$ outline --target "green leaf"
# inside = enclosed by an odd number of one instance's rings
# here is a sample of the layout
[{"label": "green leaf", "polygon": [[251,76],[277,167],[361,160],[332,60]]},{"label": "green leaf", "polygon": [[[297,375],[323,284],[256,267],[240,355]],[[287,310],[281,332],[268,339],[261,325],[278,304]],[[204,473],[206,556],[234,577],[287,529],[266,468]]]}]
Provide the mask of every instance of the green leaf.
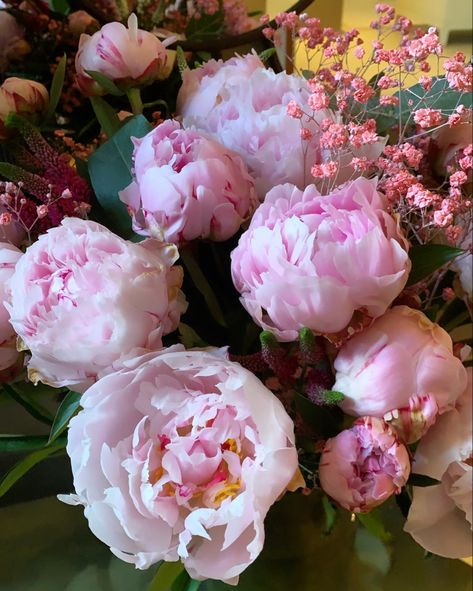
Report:
[{"label": "green leaf", "polygon": [[309,80],[313,78],[314,77],[314,73],[312,70],[304,69],[301,71],[303,77],[307,80]]},{"label": "green leaf", "polygon": [[438,480],[425,475],[411,473],[407,482],[408,486],[409,485],[420,487],[427,487],[437,485],[442,483]]},{"label": "green leaf", "polygon": [[171,587],[171,591],[197,591],[203,581],[198,581],[191,579],[187,572],[184,569],[178,576],[173,583]]},{"label": "green leaf", "polygon": [[47,0],[47,4],[48,4],[52,11],[62,15],[65,16],[70,12],[70,8],[68,0]]},{"label": "green leaf", "polygon": [[132,156],[134,147],[130,137],[136,137],[141,138],[153,128],[143,115],[137,115],[130,119],[106,142],[97,149],[90,157],[88,162],[90,178],[99,203],[103,210],[106,224],[112,231],[125,238],[134,236],[131,225],[131,218],[124,203],[120,201],[118,193],[130,184],[132,180],[131,170],[132,166]]},{"label": "green leaf", "polygon": [[300,393],[296,393],[294,399],[295,405],[297,410],[306,423],[312,427],[323,437],[330,437],[336,435],[339,430],[338,422],[328,407],[319,406],[313,403],[307,398]]},{"label": "green leaf", "polygon": [[406,123],[411,117],[414,110],[421,108],[430,108],[439,109],[445,115],[449,115],[461,104],[468,108],[472,107],[472,94],[468,92],[461,93],[450,88],[448,82],[445,77],[433,77],[433,82],[431,88],[426,91],[420,84],[416,84],[409,88],[397,92],[394,96],[398,96],[403,123]]},{"label": "green leaf", "polygon": [[183,570],[183,566],[182,562],[179,561],[175,562],[162,562],[159,567],[156,574],[147,591],[169,591],[173,583]]},{"label": "green leaf", "polygon": [[89,97],[95,114],[97,119],[109,139],[120,129],[121,123],[115,110],[102,98],[97,96],[98,97]]},{"label": "green leaf", "polygon": [[259,57],[262,62],[265,63],[273,56],[276,52],[277,51],[275,47],[270,47],[260,52]]},{"label": "green leaf", "polygon": [[186,70],[190,68],[189,67],[186,60],[184,52],[181,46],[177,46],[176,49],[176,58],[179,71],[182,77],[182,73]]},{"label": "green leaf", "polygon": [[369,513],[356,513],[356,517],[361,524],[374,536],[378,538],[383,541],[389,541],[391,538],[391,534],[385,529],[384,525],[381,520],[378,516],[376,512],[372,511]]},{"label": "green leaf", "polygon": [[354,545],[354,549],[358,558],[361,562],[370,566],[377,571],[384,575],[387,574],[391,566],[391,551],[382,540],[365,529],[359,528],[356,533]]},{"label": "green leaf", "polygon": [[186,324],[181,322],[178,327],[179,334],[179,338],[181,342],[187,349],[197,347],[207,347],[208,345],[197,333],[193,328]]},{"label": "green leaf", "polygon": [[70,390],[65,397],[58,409],[49,435],[48,444],[49,444],[56,440],[59,436],[66,428],[69,422],[69,421],[79,408],[81,395],[78,393]]},{"label": "green leaf", "polygon": [[58,64],[53,77],[50,90],[50,95],[49,106],[45,116],[45,121],[50,120],[53,116],[55,112],[60,99],[64,83],[66,69],[67,59],[65,53]]},{"label": "green leaf", "polygon": [[226,322],[221,308],[216,295],[189,248],[183,248],[180,252],[180,256],[187,271],[195,286],[203,297],[211,314],[216,322],[223,327],[226,327]]},{"label": "green leaf", "polygon": [[186,31],[186,39],[195,41],[200,40],[206,40],[210,37],[218,36],[224,30],[224,14],[222,9],[221,9],[212,14],[201,14],[199,18],[192,17],[189,21]]},{"label": "green leaf", "polygon": [[65,442],[61,441],[52,446],[46,447],[32,453],[22,460],[13,466],[13,468],[7,472],[0,482],[0,498],[23,476],[32,468],[37,464],[51,455],[64,448]]},{"label": "green leaf", "polygon": [[33,417],[37,420],[48,425],[52,425],[53,419],[50,413],[37,402],[34,398],[34,394],[31,396],[23,392],[18,391],[9,384],[2,384],[3,389],[13,400],[19,404]]},{"label": "green leaf", "polygon": [[337,519],[338,515],[336,508],[332,504],[329,499],[325,494],[322,498],[322,505],[324,510],[325,516],[325,526],[322,532],[326,535],[329,535],[333,529]]},{"label": "green leaf", "polygon": [[408,280],[407,285],[412,285],[424,279],[443,266],[465,252],[464,250],[446,245],[438,244],[427,244],[425,245],[416,245],[410,249],[409,254],[412,264],[412,268]]},{"label": "green leaf", "polygon": [[108,93],[114,96],[123,96],[125,93],[118,88],[115,83],[99,71],[89,70],[84,71],[90,76]]},{"label": "green leaf", "polygon": [[199,51],[198,53],[197,51],[197,56],[203,61],[201,62],[206,62],[210,60],[212,58],[212,54],[210,52],[204,51]]},{"label": "green leaf", "polygon": [[[0,452],[10,452],[29,451],[43,448],[47,446],[48,442],[48,436],[32,436],[20,435],[0,434]],[[66,438],[57,441],[63,445],[66,445]]]}]

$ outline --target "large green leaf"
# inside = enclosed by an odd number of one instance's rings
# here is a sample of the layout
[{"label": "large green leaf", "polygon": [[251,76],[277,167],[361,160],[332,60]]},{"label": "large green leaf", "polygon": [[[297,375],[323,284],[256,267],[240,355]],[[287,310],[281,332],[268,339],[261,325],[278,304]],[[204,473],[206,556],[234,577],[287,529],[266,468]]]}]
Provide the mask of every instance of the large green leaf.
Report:
[{"label": "large green leaf", "polygon": [[53,418],[49,412],[35,399],[34,392],[31,396],[29,393],[19,391],[11,385],[5,383],[2,386],[3,390],[16,402],[22,406],[27,412],[37,420],[48,425],[52,425]]},{"label": "large green leaf", "polygon": [[399,98],[400,103],[398,108],[401,110],[403,121],[406,122],[411,116],[414,110],[421,108],[432,108],[441,110],[444,115],[450,115],[461,104],[469,108],[472,106],[472,94],[467,92],[462,93],[450,88],[446,77],[434,77],[431,88],[426,91],[420,83],[397,92],[395,96]]},{"label": "large green leaf", "polygon": [[183,571],[183,566],[182,562],[179,561],[175,562],[162,562],[159,566],[156,574],[147,591],[169,591],[170,587]]},{"label": "large green leaf", "polygon": [[62,15],[64,16],[68,14],[70,11],[70,6],[68,0],[47,0],[47,3],[52,11]]},{"label": "large green leaf", "polygon": [[437,485],[442,483],[438,480],[422,474],[411,473],[407,482],[408,486],[409,485],[420,487],[428,487]]},{"label": "large green leaf", "polygon": [[408,280],[407,285],[412,285],[424,279],[443,266],[465,252],[461,249],[441,244],[428,244],[424,245],[416,245],[410,249],[409,254],[412,264],[412,268]]},{"label": "large green leaf", "polygon": [[389,541],[391,538],[391,534],[386,530],[384,525],[377,511],[372,511],[369,513],[357,513],[356,517],[361,524],[373,535],[383,541]]},{"label": "large green leaf", "polygon": [[65,443],[62,441],[50,446],[46,447],[32,453],[22,460],[13,466],[11,470],[7,472],[0,482],[0,498],[23,476],[32,468],[37,464],[49,456],[64,448]]},{"label": "large green leaf", "polygon": [[120,129],[121,125],[120,121],[116,112],[102,97],[97,96],[95,97],[90,97],[91,104],[93,108],[96,117],[100,125],[109,139]]},{"label": "large green leaf", "polygon": [[[48,440],[48,436],[32,436],[20,435],[0,434],[0,452],[11,452],[30,451],[43,448],[47,446]],[[66,441],[65,438],[57,442],[62,444],[60,445],[65,445]]]},{"label": "large green leaf", "polygon": [[187,39],[195,41],[202,40],[206,40],[210,37],[214,37],[223,31],[224,23],[224,14],[221,8],[213,14],[203,14],[198,18],[192,17],[189,21],[186,31],[186,35]]},{"label": "large green leaf", "polygon": [[183,248],[180,252],[180,256],[187,272],[192,280],[194,284],[203,297],[211,314],[218,324],[226,328],[226,322],[223,313],[216,295],[202,270],[192,252],[189,248]]},{"label": "large green leaf", "polygon": [[191,579],[187,572],[183,570],[176,579],[173,583],[171,587],[171,591],[197,591],[201,584],[201,581],[198,581]]},{"label": "large green leaf", "polygon": [[330,437],[335,435],[339,430],[339,426],[336,418],[328,407],[320,406],[313,403],[307,398],[300,393],[296,393],[294,399],[296,407],[305,422],[318,432],[322,437]]},{"label": "large green leaf", "polygon": [[130,238],[134,235],[131,225],[131,218],[125,205],[120,201],[118,193],[130,184],[132,177],[131,173],[133,148],[132,137],[141,138],[153,128],[143,115],[137,115],[129,120],[106,142],[95,151],[89,159],[89,172],[92,184],[99,203],[103,210],[105,223],[112,231],[125,238]]},{"label": "large green leaf", "polygon": [[98,71],[92,70],[85,70],[87,74],[93,78],[106,92],[114,96],[123,96],[125,93],[119,89],[113,81],[105,76],[105,75]]},{"label": "large green leaf", "polygon": [[78,393],[70,390],[63,400],[57,411],[50,433],[48,443],[51,443],[58,438],[61,433],[65,430],[69,422],[69,421],[79,408],[81,395]]},{"label": "large green leaf", "polygon": [[50,91],[49,105],[45,117],[45,121],[51,119],[55,112],[60,99],[64,83],[66,69],[67,59],[65,53],[60,60],[56,68],[52,81]]},{"label": "large green leaf", "polygon": [[409,123],[413,124],[412,114],[416,109],[425,108],[439,109],[444,116],[451,115],[456,107],[462,104],[468,108],[472,107],[472,97],[471,93],[457,91],[449,88],[448,81],[443,77],[434,77],[432,86],[427,92],[419,83],[397,92],[393,95],[399,99],[399,105],[384,107],[379,105],[379,97],[374,97],[367,102],[367,114],[376,119],[378,133],[382,134],[392,127],[399,124],[399,118],[403,126]]}]

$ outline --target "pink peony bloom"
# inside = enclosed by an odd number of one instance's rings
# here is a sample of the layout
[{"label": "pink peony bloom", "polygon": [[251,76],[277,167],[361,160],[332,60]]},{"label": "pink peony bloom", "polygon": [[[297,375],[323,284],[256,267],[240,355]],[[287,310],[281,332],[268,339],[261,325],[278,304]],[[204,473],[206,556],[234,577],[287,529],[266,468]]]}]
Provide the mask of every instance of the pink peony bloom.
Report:
[{"label": "pink peony bloom", "polygon": [[468,368],[468,381],[465,391],[457,401],[455,408],[442,416],[421,441],[416,451],[413,467],[413,472],[439,480],[440,484],[427,487],[413,487],[413,500],[405,527],[406,531],[424,548],[430,552],[449,558],[469,557],[473,554],[472,535],[473,518],[472,513],[473,452],[472,445],[472,419],[473,415],[472,402],[472,369]]},{"label": "pink peony bloom", "polygon": [[[225,62],[212,60],[199,69],[185,71],[183,83],[178,95],[177,110],[183,117],[185,127],[194,126],[210,134],[227,147],[237,152],[242,156],[255,180],[258,195],[262,201],[267,192],[276,185],[289,182],[302,189],[312,182],[311,167],[333,159],[334,153],[320,145],[322,122],[332,120],[336,126],[342,123],[341,114],[327,108],[329,100],[314,102],[309,83],[302,76],[290,75],[283,72],[277,74],[266,68],[254,53]],[[337,151],[336,156],[339,168],[329,184],[322,182],[318,185],[324,191],[356,177],[351,161],[354,156],[375,159],[382,153],[386,139],[380,139],[374,132],[373,137],[365,138],[360,146],[347,145]],[[314,108],[309,117],[302,113],[301,107],[307,108],[308,103]]]},{"label": "pink peony bloom", "polygon": [[212,578],[236,584],[239,575],[261,552],[264,540],[264,519],[270,507],[290,485],[298,468],[298,457],[294,442],[294,427],[280,402],[252,373],[229,361],[218,350],[186,351],[179,345],[158,353],[153,353],[127,361],[124,368],[99,380],[82,397],[83,410],[71,421],[67,448],[72,464],[76,494],[61,499],[74,504],[83,504],[90,528],[120,558],[143,570],[160,560],[173,561],[181,559],[190,575],[197,580]]},{"label": "pink peony bloom", "polygon": [[[261,200],[272,187],[281,183],[290,182],[303,189],[311,180],[310,169],[313,162],[320,160],[320,154],[318,126],[312,121],[295,119],[287,114],[287,107],[293,101],[299,104],[305,104],[310,93],[306,80],[299,76],[288,75],[284,72],[276,74],[265,67],[256,55],[250,54],[244,57],[234,58],[226,62],[212,60],[196,70],[186,70],[182,87],[178,94],[177,107],[178,113],[182,115],[185,127],[196,127],[211,135],[225,146],[237,152],[242,156],[255,180],[257,191]],[[311,139],[303,141],[300,136],[301,124],[313,132]],[[316,115],[320,121],[330,116],[331,111],[323,110]]]},{"label": "pink peony bloom", "polygon": [[255,210],[257,199],[253,182],[240,156],[194,130],[183,130],[177,121],[167,120],[141,139],[135,141],[134,164],[136,180],[120,193],[121,200],[127,204],[133,213],[135,230],[139,233],[177,244],[199,238],[208,238],[219,241],[226,240],[236,233],[243,222]]},{"label": "pink peony bloom", "polygon": [[176,247],[168,245],[159,246],[153,241],[137,244],[123,240],[98,223],[75,218],[65,218],[59,227],[51,229],[28,248],[18,265],[10,282],[12,297],[8,308],[13,326],[31,355],[28,367],[30,379],[35,382],[39,380],[57,387],[73,385],[75,390],[81,391],[94,382],[98,376],[122,356],[138,348],[150,350],[162,347],[161,337],[175,329],[186,306],[185,300],[179,288],[182,282],[182,269],[171,265],[178,257]]},{"label": "pink peony bloom", "polygon": [[11,244],[2,242],[0,245],[0,371],[10,368],[16,361],[18,357],[18,352],[16,346],[16,334],[10,323],[10,315],[3,303],[9,298],[8,287],[8,282],[14,272],[16,264],[23,253],[17,248]]},{"label": "pink peony bloom", "polygon": [[335,333],[346,328],[356,310],[363,310],[373,317],[381,316],[404,287],[410,268],[406,242],[395,221],[385,210],[384,198],[376,189],[376,181],[359,178],[323,198],[314,187],[310,186],[303,192],[289,184],[278,186],[268,193],[265,201],[255,212],[248,230],[242,236],[237,247],[232,254],[232,275],[235,286],[242,295],[241,302],[257,324],[275,333],[281,341],[295,340],[300,328],[307,327],[319,333]]},{"label": "pink peony bloom", "polygon": [[434,421],[438,412],[442,413],[452,408],[456,400],[464,390],[466,382],[466,372],[460,360],[453,355],[451,338],[440,326],[430,321],[422,312],[403,306],[395,306],[361,333],[356,335],[342,347],[335,361],[336,381],[334,389],[343,393],[346,399],[340,404],[345,413],[356,416],[367,415],[381,417],[393,422],[403,439],[411,443],[421,437]]},{"label": "pink peony bloom", "polygon": [[11,77],[6,79],[0,87],[0,140],[7,137],[8,131],[4,124],[7,117],[10,113],[15,113],[28,118],[34,121],[42,114],[46,112],[49,102],[49,95],[45,86],[38,82],[26,79]]},{"label": "pink peony bloom", "polygon": [[137,18],[133,13],[128,20],[128,29],[122,24],[118,22],[107,23],[102,29],[91,36],[85,34],[81,35],[75,62],[77,77],[77,83],[84,94],[89,95],[105,94],[107,93],[86,71],[98,71],[124,90],[134,87],[145,86],[152,83],[159,78],[167,59],[165,46],[154,34],[137,28]]},{"label": "pink peony bloom", "polygon": [[409,454],[405,446],[399,442],[395,433],[383,420],[372,417],[365,417],[357,420],[350,429],[345,430],[326,442],[320,461],[319,474],[322,489],[343,507],[353,512],[368,512],[394,494],[398,493],[406,483],[410,470]]}]

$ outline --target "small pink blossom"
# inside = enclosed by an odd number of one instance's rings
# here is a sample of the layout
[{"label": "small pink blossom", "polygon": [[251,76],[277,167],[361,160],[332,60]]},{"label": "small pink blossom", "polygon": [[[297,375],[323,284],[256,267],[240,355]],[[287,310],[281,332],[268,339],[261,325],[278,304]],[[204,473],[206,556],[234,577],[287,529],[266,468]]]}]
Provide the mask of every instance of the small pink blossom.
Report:
[{"label": "small pink blossom", "polygon": [[288,115],[294,118],[298,119],[302,118],[303,114],[303,112],[301,108],[295,100],[290,100],[288,104],[287,105],[287,111]]},{"label": "small pink blossom", "polygon": [[432,127],[439,125],[442,121],[442,113],[439,109],[426,108],[422,108],[414,111],[414,120],[420,127],[424,129]]},{"label": "small pink blossom", "polygon": [[38,218],[41,219],[45,217],[48,213],[48,206],[46,205],[41,205],[36,208]]}]

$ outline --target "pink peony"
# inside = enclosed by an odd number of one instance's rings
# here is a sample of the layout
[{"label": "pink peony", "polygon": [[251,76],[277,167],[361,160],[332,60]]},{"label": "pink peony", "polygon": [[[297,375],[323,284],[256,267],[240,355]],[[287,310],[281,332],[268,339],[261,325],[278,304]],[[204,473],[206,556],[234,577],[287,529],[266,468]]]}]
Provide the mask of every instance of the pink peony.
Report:
[{"label": "pink peony", "polygon": [[15,113],[28,118],[34,121],[42,114],[46,112],[49,102],[49,95],[45,86],[38,82],[26,79],[11,77],[6,79],[0,87],[0,140],[6,138],[8,133],[4,123],[7,117],[11,113]]},{"label": "pink peony", "polygon": [[146,86],[159,78],[167,59],[166,49],[163,44],[154,34],[137,28],[137,18],[133,13],[128,20],[128,29],[122,24],[118,22],[107,23],[102,29],[91,36],[85,34],[81,35],[75,61],[78,84],[84,94],[89,95],[105,94],[106,92],[92,77],[88,75],[86,71],[95,71],[99,72],[111,80],[122,89],[126,90],[133,87]]},{"label": "pink peony", "polygon": [[10,368],[16,361],[18,357],[16,345],[16,335],[10,323],[10,316],[4,304],[5,300],[8,300],[8,282],[14,272],[16,264],[23,253],[17,248],[11,244],[2,242],[0,245],[0,371]]},{"label": "pink peony", "polygon": [[10,282],[12,297],[8,308],[13,326],[31,355],[28,367],[30,379],[35,382],[39,380],[57,387],[73,385],[75,390],[82,391],[119,358],[138,348],[156,349],[162,346],[161,337],[175,329],[186,306],[180,287],[182,282],[182,268],[171,266],[178,256],[176,247],[168,245],[160,246],[153,241],[137,244],[125,241],[97,223],[76,218],[65,218],[59,227],[51,229],[28,248],[18,265]]},{"label": "pink peony", "polygon": [[397,306],[387,312],[361,333],[356,335],[342,347],[335,361],[336,381],[334,389],[343,393],[346,399],[340,404],[345,413],[356,416],[371,415],[391,421],[405,440],[411,442],[420,438],[435,420],[436,415],[452,408],[459,395],[464,391],[466,383],[466,372],[460,360],[452,354],[452,339],[440,326],[430,321],[422,312],[403,306]]},{"label": "pink peony", "polygon": [[473,479],[472,418],[472,369],[468,368],[468,381],[465,391],[457,401],[455,408],[442,416],[421,441],[416,451],[413,467],[413,472],[439,480],[440,484],[427,487],[413,487],[413,500],[405,527],[406,531],[424,548],[430,552],[449,558],[469,557],[473,554],[472,537],[472,483]]},{"label": "pink peony", "polygon": [[141,139],[135,141],[134,163],[136,180],[120,193],[120,198],[129,206],[134,216],[134,228],[138,233],[174,243],[179,243],[199,238],[208,238],[219,241],[228,239],[237,232],[242,223],[256,207],[257,199],[253,182],[243,162],[239,156],[195,130],[183,130],[177,121],[167,120]]},{"label": "pink peony", "polygon": [[335,333],[347,327],[355,311],[362,309],[373,317],[381,316],[405,285],[410,267],[406,243],[395,221],[384,209],[384,198],[376,189],[376,181],[359,178],[323,198],[313,186],[309,186],[304,192],[289,184],[278,186],[268,193],[265,201],[255,212],[248,230],[242,236],[237,247],[232,254],[232,275],[235,286],[242,295],[241,302],[257,324],[275,333],[281,341],[296,340],[299,328],[306,327],[320,333]]},{"label": "pink peony", "polygon": [[[294,119],[287,114],[287,107],[291,100],[304,105],[309,95],[308,83],[304,78],[283,72],[276,74],[264,66],[256,55],[251,54],[224,62],[209,61],[204,67],[185,72],[183,85],[178,95],[177,106],[178,113],[182,115],[185,127],[194,126],[211,135],[225,146],[237,152],[242,156],[255,180],[257,191],[261,200],[272,187],[289,181],[302,189],[312,180],[310,172],[312,164],[321,159],[318,125],[313,121]],[[312,132],[312,139],[305,141],[300,139],[301,123]],[[316,114],[318,124],[333,113],[325,108]]]},{"label": "pink peony", "polygon": [[322,489],[342,506],[352,512],[368,512],[394,494],[399,492],[406,483],[410,470],[409,454],[405,446],[399,442],[395,433],[383,420],[371,417],[364,417],[356,421],[350,429],[345,430],[326,442],[320,461],[319,474]]},{"label": "pink peony", "polygon": [[72,464],[76,494],[62,500],[83,505],[90,528],[118,557],[143,570],[160,560],[173,561],[181,559],[190,575],[197,580],[212,578],[236,584],[239,575],[261,552],[264,540],[264,519],[270,507],[287,488],[298,468],[298,458],[294,443],[294,428],[281,403],[252,373],[229,361],[218,350],[186,351],[179,345],[158,353],[152,353],[126,362],[124,368],[99,380],[82,396],[83,411],[71,421],[67,448]]}]

